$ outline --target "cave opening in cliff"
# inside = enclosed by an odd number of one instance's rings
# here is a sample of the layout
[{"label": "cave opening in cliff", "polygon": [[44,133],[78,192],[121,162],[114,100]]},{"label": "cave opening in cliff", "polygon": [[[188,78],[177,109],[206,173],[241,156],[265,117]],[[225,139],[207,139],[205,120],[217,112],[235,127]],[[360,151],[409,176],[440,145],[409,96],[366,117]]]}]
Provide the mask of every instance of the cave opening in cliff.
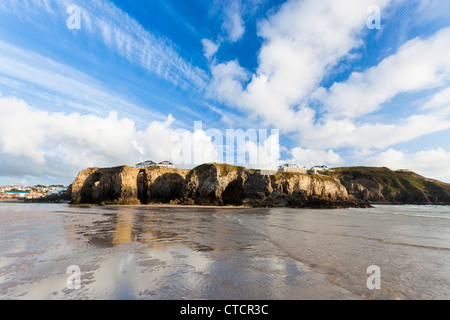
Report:
[{"label": "cave opening in cliff", "polygon": [[142,204],[148,204],[148,192],[147,175],[145,170],[141,170],[138,175],[137,179],[138,199],[141,203]]},{"label": "cave opening in cliff", "polygon": [[80,202],[83,203],[95,203],[98,199],[98,194],[96,198],[93,194],[95,187],[98,187],[100,183],[101,177],[101,175],[97,172],[92,173],[94,174],[89,175],[87,179],[84,181],[83,185],[80,190],[80,197],[81,195]]},{"label": "cave opening in cliff", "polygon": [[223,193],[222,196],[223,205],[242,205],[243,203],[244,188],[243,187],[242,181],[237,180],[232,182],[231,182],[227,187]]}]

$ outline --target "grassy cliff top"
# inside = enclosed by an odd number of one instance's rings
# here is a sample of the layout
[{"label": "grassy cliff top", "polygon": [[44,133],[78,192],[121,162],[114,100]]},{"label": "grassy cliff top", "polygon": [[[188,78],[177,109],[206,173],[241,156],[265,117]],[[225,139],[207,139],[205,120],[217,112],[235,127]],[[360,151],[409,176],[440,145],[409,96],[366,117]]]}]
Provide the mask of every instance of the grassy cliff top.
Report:
[{"label": "grassy cliff top", "polygon": [[229,173],[231,172],[235,172],[244,170],[248,170],[244,167],[231,165],[223,163],[210,163],[208,164],[203,164],[192,169],[191,173],[201,174],[210,170],[214,167],[218,169],[221,173],[221,176],[225,176]]},{"label": "grassy cliff top", "polygon": [[369,177],[386,178],[394,178],[412,180],[421,180],[426,181],[433,182],[444,185],[450,185],[446,183],[436,180],[426,178],[412,171],[394,171],[388,168],[384,167],[369,167],[357,166],[355,167],[348,167],[334,168],[330,170],[329,175],[339,176],[346,175],[351,176],[356,179],[359,178]]},{"label": "grassy cliff top", "polygon": [[450,184],[424,177],[412,171],[394,171],[384,167],[344,167],[332,169],[328,174],[328,175],[336,177],[341,180],[371,180],[393,191],[407,191],[412,192],[415,190],[425,191],[431,194],[450,193]]},{"label": "grassy cliff top", "polygon": [[326,174],[312,174],[293,172],[287,172],[279,171],[275,174],[271,175],[270,176],[271,181],[275,181],[279,180],[288,179],[295,177],[302,176],[306,176],[313,177],[318,180],[324,180],[322,181],[331,180],[335,180],[335,178],[337,177]]}]

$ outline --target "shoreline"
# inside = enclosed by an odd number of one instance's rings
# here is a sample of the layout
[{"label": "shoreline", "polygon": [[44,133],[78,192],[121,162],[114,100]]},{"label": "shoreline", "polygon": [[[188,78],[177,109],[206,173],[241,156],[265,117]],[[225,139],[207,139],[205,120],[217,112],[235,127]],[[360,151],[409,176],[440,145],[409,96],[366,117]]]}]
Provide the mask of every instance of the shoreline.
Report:
[{"label": "shoreline", "polygon": [[[68,205],[77,207],[78,206],[82,207],[82,206],[105,207],[138,207],[149,208],[153,207],[158,208],[194,208],[217,209],[257,209],[258,207],[244,206],[246,205],[238,206],[226,206],[204,205],[197,205],[199,204],[193,205],[171,204],[139,204],[137,205],[129,204],[75,204],[67,203]],[[267,208],[260,207],[262,210]]]},{"label": "shoreline", "polygon": [[[79,203],[75,204],[69,203],[64,203],[73,206],[82,206],[105,207],[142,207],[171,208],[194,208],[217,209],[280,209],[284,208],[289,209],[299,209],[297,210],[308,209],[318,210],[322,209],[326,210],[328,209],[332,210],[347,209],[368,209],[373,208],[376,206],[440,206],[450,206],[450,203],[441,203],[437,204],[431,203],[426,204],[410,203],[370,203],[371,207],[347,207],[337,208],[331,207],[327,208],[305,207],[263,207],[242,205],[238,206],[229,205],[225,206],[207,205],[201,205],[197,204],[193,205],[173,204],[140,204],[136,205],[130,204],[94,204],[84,203],[86,204]],[[64,204],[63,202],[58,204]]]},{"label": "shoreline", "polygon": [[10,199],[0,199],[0,203],[26,203],[26,200],[22,200]]},{"label": "shoreline", "polygon": [[45,201],[14,200],[0,199],[0,203],[9,203],[32,204],[64,204],[76,207],[90,206],[95,207],[141,207],[170,208],[183,208],[226,209],[273,209],[277,208],[298,209],[298,210],[305,209],[312,209],[316,210],[325,209],[331,209],[335,210],[342,209],[349,209],[353,208],[358,209],[369,209],[375,206],[406,206],[410,205],[417,206],[450,206],[450,203],[390,203],[386,202],[378,203],[370,203],[370,207],[307,207],[297,207],[283,206],[279,207],[275,206],[266,206],[268,207],[260,206],[238,205],[230,205],[222,206],[218,205],[182,204],[160,204],[156,203],[152,204],[106,204],[84,203],[71,203],[67,201],[63,202]]}]

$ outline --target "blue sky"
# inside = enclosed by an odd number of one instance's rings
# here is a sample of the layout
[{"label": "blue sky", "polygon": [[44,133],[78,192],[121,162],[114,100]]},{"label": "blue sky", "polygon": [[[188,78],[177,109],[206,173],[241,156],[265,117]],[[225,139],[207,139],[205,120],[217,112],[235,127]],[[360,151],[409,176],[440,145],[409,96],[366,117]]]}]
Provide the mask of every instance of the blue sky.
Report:
[{"label": "blue sky", "polygon": [[[443,0],[367,0],[325,1],[302,0],[275,1],[263,0],[191,1],[97,0],[2,0],[0,7],[0,184],[71,183],[79,170],[92,166],[133,165],[142,160],[174,160],[174,150],[181,145],[172,138],[181,130],[191,136],[186,142],[200,154],[192,157],[192,161],[178,161],[177,166],[189,168],[203,162],[216,161],[221,152],[211,137],[211,129],[224,133],[227,129],[270,130],[267,140],[260,138],[256,146],[247,145],[248,150],[262,156],[249,167],[276,167],[279,163],[288,162],[305,165],[326,164],[332,167],[358,165],[385,166],[395,169],[409,168],[425,176],[450,182],[450,2]],[[80,29],[68,29],[67,21],[71,15],[66,9],[73,4],[80,9]],[[380,9],[381,29],[369,29],[366,22],[374,13],[367,9],[374,5]],[[194,121],[202,121],[203,129],[194,131]],[[281,152],[264,153],[270,147]]]}]

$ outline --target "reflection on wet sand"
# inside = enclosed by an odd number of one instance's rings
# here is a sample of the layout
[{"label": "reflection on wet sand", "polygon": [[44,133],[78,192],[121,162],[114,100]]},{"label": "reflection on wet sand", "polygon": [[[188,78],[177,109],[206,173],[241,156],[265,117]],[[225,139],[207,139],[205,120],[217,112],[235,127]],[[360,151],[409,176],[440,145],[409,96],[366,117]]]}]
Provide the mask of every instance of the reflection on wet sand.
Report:
[{"label": "reflection on wet sand", "polygon": [[116,222],[116,226],[112,242],[114,246],[119,246],[133,241],[133,229],[134,225],[135,213],[131,212],[118,212],[116,216],[117,221]]},{"label": "reflection on wet sand", "polygon": [[[450,262],[448,256],[448,233],[443,232],[450,221],[444,217],[436,220],[419,217],[420,225],[409,216],[378,213],[367,214],[356,210],[318,211],[275,209],[211,208],[132,206],[104,207],[87,206],[4,204],[0,208],[0,299],[255,299],[355,299],[368,298],[449,297],[448,274]],[[366,272],[367,264],[381,263],[383,275],[382,290],[376,292],[366,289]],[[79,291],[66,289],[67,269],[70,265],[78,265],[82,273],[82,287]],[[398,245],[405,241],[411,244],[406,247]],[[427,286],[430,281],[436,285]]]},{"label": "reflection on wet sand", "polygon": [[164,222],[151,216],[146,216],[137,211],[125,210],[125,211],[118,209],[117,213],[113,215],[109,215],[108,221],[104,221],[96,222],[92,225],[81,224],[77,225],[65,225],[65,229],[67,237],[67,242],[78,242],[82,236],[92,245],[99,248],[114,247],[119,247],[134,242],[145,244],[150,244],[154,247],[167,245],[177,241],[182,240],[182,236],[170,231],[164,230]]},{"label": "reflection on wet sand", "polygon": [[[352,298],[352,294],[341,288],[336,288],[327,282],[325,278],[308,270],[305,266],[289,257],[255,233],[251,232],[234,218],[232,213],[238,213],[239,209],[223,209],[183,208],[119,207],[113,208],[109,207],[103,211],[107,211],[108,220],[100,221],[90,225],[80,225],[75,228],[90,245],[99,248],[117,248],[122,253],[109,255],[107,259],[103,259],[100,272],[95,275],[96,287],[108,287],[108,283],[116,283],[115,287],[122,287],[120,297],[135,297],[135,292],[139,292],[139,298],[209,298],[222,299],[273,298],[294,299],[308,296],[312,298],[320,296],[320,291],[325,291],[324,295],[331,298]],[[318,286],[305,289],[296,279],[302,275],[304,283],[315,282]],[[153,290],[138,288],[151,278]],[[269,216],[269,211],[259,210],[258,217]],[[146,274],[146,281],[138,280],[136,274]],[[67,242],[74,238],[69,232]],[[75,238],[77,244],[81,238]],[[108,211],[115,211],[111,215]]]},{"label": "reflection on wet sand", "polygon": [[[108,221],[103,221],[95,222],[91,225],[81,224],[77,225],[71,224],[65,224],[64,228],[67,236],[67,242],[79,242],[80,237],[87,239],[88,243],[98,248],[117,247],[134,242],[142,244],[146,244],[153,248],[160,247],[169,246],[181,241],[198,251],[213,251],[236,250],[232,245],[237,243],[230,238],[230,230],[224,227],[225,222],[218,219],[214,220],[211,226],[215,231],[211,242],[215,244],[214,246],[204,245],[186,237],[186,233],[189,233],[189,229],[180,228],[180,224],[185,224],[192,221],[199,223],[204,223],[208,220],[208,225],[212,223],[207,219],[186,219],[186,217],[177,220],[172,217],[163,218],[156,214],[152,214],[148,212],[140,212],[139,208],[134,211],[129,209],[123,210],[119,207],[116,214],[110,215]],[[174,231],[185,231],[183,235]],[[202,230],[199,234],[205,233]],[[171,226],[177,226],[172,229]]]}]

